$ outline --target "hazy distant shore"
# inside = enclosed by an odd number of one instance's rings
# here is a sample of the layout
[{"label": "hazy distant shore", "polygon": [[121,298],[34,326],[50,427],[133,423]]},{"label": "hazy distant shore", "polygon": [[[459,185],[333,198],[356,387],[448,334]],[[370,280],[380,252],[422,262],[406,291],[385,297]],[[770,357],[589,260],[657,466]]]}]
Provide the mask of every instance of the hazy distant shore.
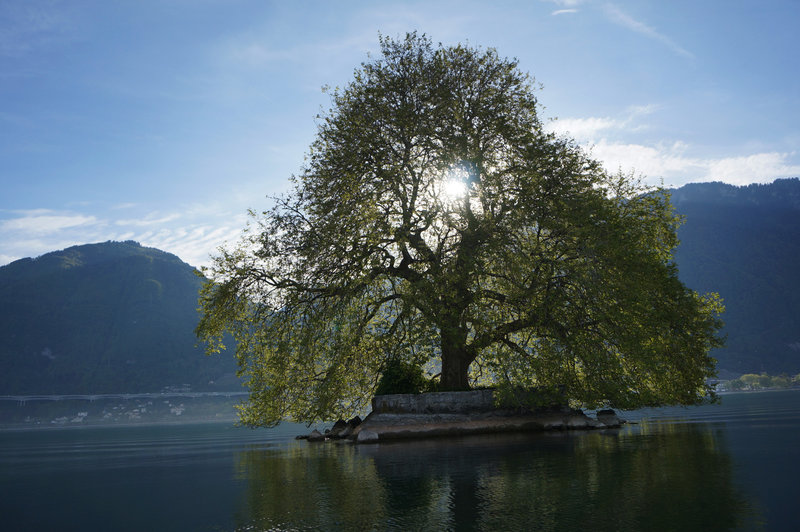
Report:
[{"label": "hazy distant shore", "polygon": [[130,425],[227,421],[235,422],[237,418],[235,406],[245,396],[247,392],[172,392],[166,393],[132,394],[64,395],[0,396],[0,429],[60,428],[86,426]]}]

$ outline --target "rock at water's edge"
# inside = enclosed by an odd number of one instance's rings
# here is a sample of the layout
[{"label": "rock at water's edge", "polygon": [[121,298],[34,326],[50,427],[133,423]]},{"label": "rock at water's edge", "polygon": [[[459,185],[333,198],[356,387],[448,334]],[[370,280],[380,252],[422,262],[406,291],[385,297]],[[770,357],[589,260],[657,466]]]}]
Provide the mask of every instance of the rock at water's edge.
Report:
[{"label": "rock at water's edge", "polygon": [[605,409],[597,412],[596,416],[598,421],[602,423],[609,428],[616,428],[621,426],[623,422],[617,415],[615,411],[611,409]]},{"label": "rock at water's edge", "polygon": [[325,440],[325,436],[317,430],[316,429],[311,432],[307,438],[308,442],[320,442]]},{"label": "rock at water's edge", "polygon": [[362,430],[358,432],[357,440],[356,438],[357,443],[375,443],[379,441],[379,436],[376,432],[369,430]]}]

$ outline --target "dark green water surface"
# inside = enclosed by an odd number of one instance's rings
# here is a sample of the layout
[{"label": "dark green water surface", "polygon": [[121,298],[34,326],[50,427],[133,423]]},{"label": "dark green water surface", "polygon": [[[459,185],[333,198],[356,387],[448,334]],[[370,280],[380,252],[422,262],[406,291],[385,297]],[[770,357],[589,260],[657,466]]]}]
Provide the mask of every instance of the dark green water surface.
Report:
[{"label": "dark green water surface", "polygon": [[722,404],[688,409],[661,409],[623,413],[623,417],[636,422],[619,430],[488,436],[360,446],[341,444],[310,444],[292,439],[306,428],[285,425],[271,430],[252,430],[221,424],[86,428],[0,432],[0,530],[107,530],[111,531],[300,530],[800,530],[800,391],[724,395]]}]

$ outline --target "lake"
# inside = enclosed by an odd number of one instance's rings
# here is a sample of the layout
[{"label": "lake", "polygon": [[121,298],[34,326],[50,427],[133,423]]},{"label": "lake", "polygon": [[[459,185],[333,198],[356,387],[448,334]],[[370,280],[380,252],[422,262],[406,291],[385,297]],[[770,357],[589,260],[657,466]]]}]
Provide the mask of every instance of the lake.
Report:
[{"label": "lake", "polygon": [[225,423],[0,431],[0,529],[12,531],[39,530],[190,531],[323,530],[796,530],[800,521],[800,391],[724,395],[720,405],[625,412],[621,417],[638,422],[616,430],[484,436],[362,446],[294,441],[294,435],[308,431],[304,426],[283,425],[275,429],[250,430]]}]

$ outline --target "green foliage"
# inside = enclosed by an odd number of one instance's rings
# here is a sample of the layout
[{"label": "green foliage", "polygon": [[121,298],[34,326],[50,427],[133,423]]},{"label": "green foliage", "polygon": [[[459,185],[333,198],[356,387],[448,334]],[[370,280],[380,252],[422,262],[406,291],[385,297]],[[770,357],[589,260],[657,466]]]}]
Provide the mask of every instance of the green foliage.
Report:
[{"label": "green foliage", "polygon": [[[587,405],[610,404],[625,408],[666,403],[693,404],[712,392],[704,381],[715,372],[709,349],[719,346],[721,301],[714,295],[700,296],[680,283],[672,256],[679,222],[665,191],[645,189],[633,176],[608,174],[570,140],[544,131],[532,79],[491,49],[433,46],[429,39],[411,33],[401,40],[381,39],[382,56],[358,68],[350,85],[332,93],[332,109],[319,117],[319,132],[292,193],[276,199],[274,208],[255,218],[238,247],[218,255],[201,296],[203,317],[197,331],[213,353],[226,332],[234,336],[241,375],[247,380],[252,396],[241,412],[245,424],[273,424],[283,417],[306,421],[348,416],[366,405],[388,360],[441,367],[441,389],[464,389],[476,383],[560,391]],[[454,197],[444,193],[453,179],[460,182],[464,192]]]},{"label": "green foliage", "polygon": [[424,373],[421,367],[413,363],[406,362],[401,360],[392,359],[387,362],[377,386],[375,395],[402,394],[418,394],[429,390],[431,386],[430,382],[425,378]]},{"label": "green foliage", "polygon": [[745,374],[736,379],[731,380],[724,383],[725,387],[729,390],[734,391],[752,391],[765,389],[784,388],[788,388],[794,385],[800,384],[800,380],[797,375],[793,378],[785,374],[775,376],[771,376],[765,373],[760,374]]}]

